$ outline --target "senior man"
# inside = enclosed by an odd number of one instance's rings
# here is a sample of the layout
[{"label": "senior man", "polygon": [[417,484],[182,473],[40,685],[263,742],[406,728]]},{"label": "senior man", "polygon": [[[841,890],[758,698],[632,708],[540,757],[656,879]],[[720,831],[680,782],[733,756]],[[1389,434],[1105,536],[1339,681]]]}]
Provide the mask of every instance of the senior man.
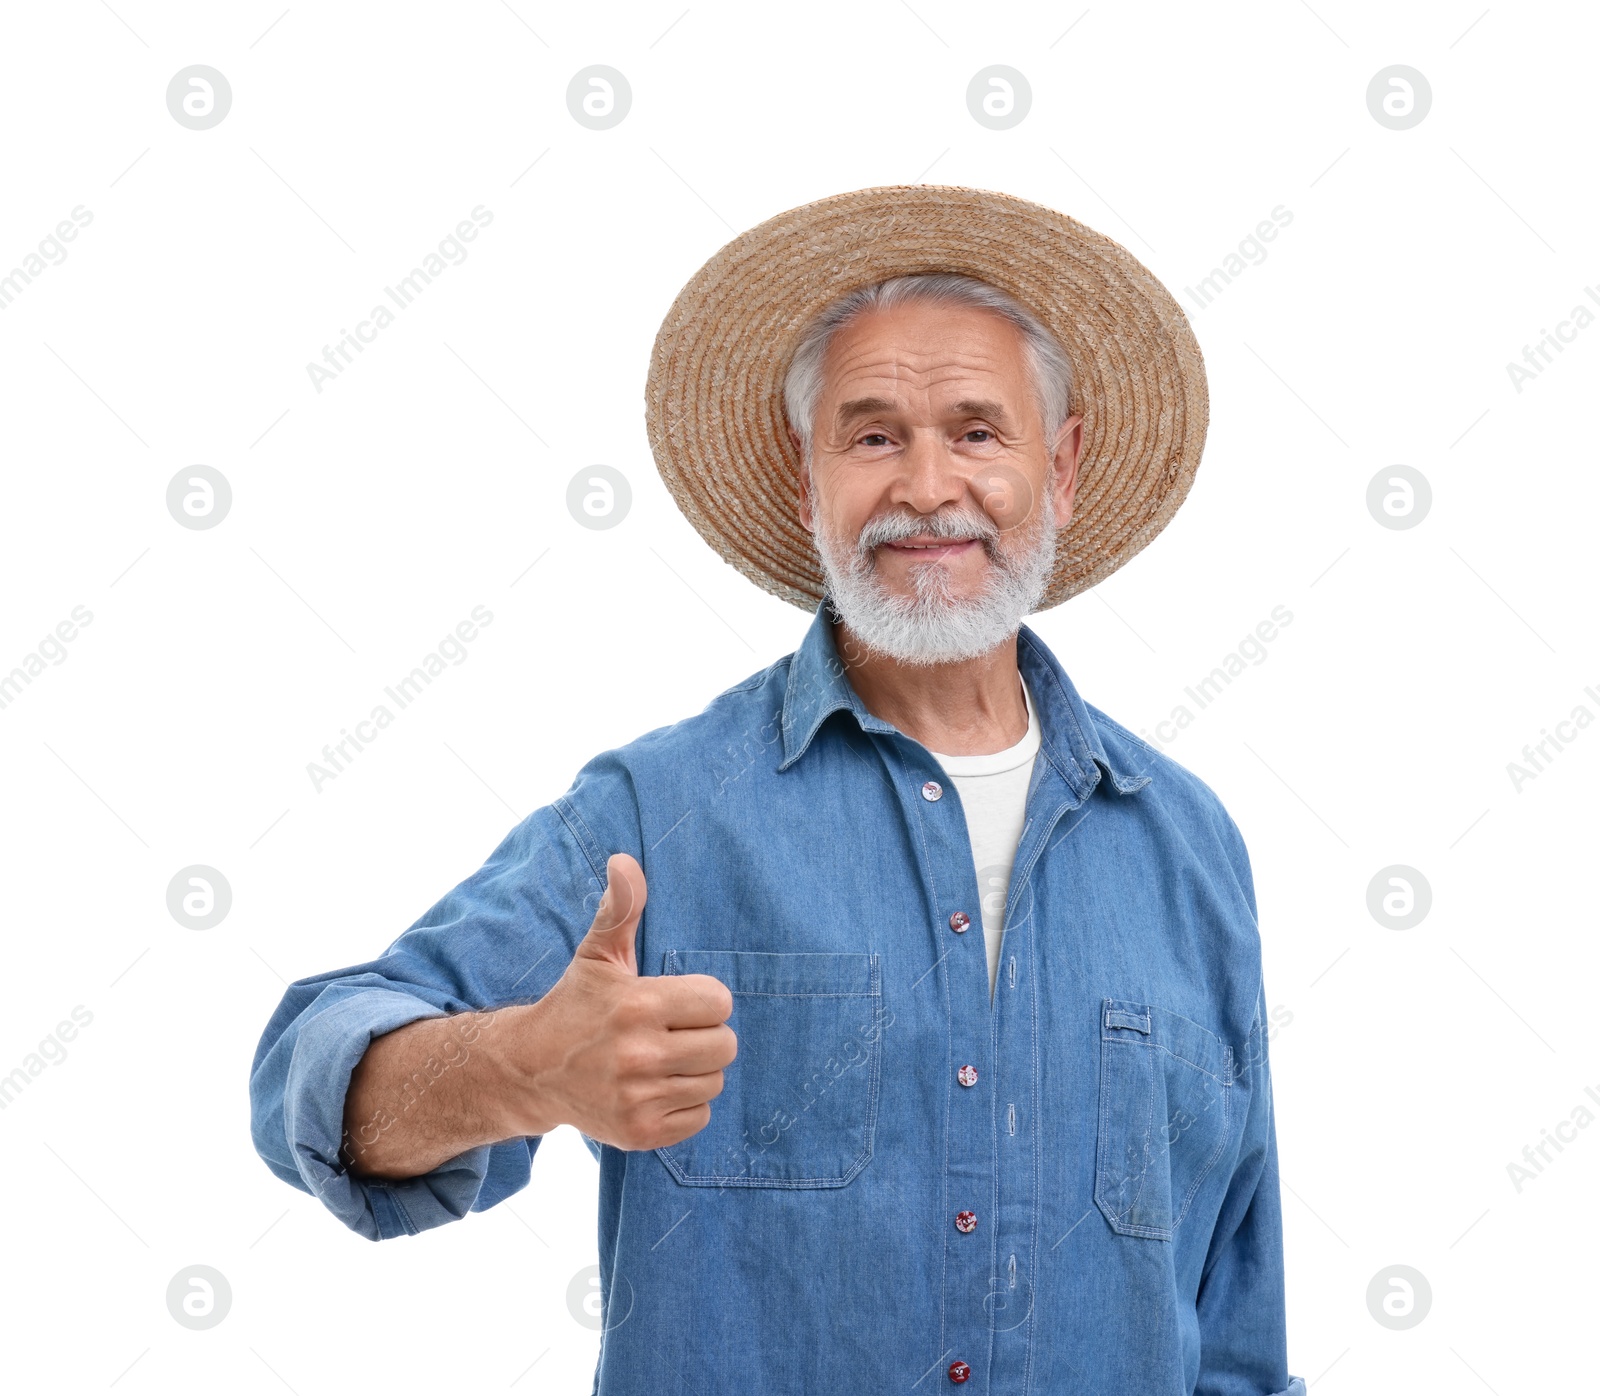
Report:
[{"label": "senior man", "polygon": [[1207,411],[1200,352],[1173,298],[1126,250],[1059,213],[997,193],[922,186],[858,191],[789,211],[734,240],[686,285],[658,335],[646,396],[651,447],[671,494],[721,555],[771,593],[815,611],[802,645],[681,721],[599,755],[376,960],[292,984],[262,1038],[251,1076],[254,1141],[269,1167],[370,1240],[415,1233],[488,1208],[526,1185],[539,1138],[563,1122],[579,1129],[600,1164],[601,1394],[929,1390],[1212,1396],[1305,1396],[1287,1370],[1280,1205],[1259,936],[1248,856],[1239,832],[1210,788],[1085,701],[1024,616],[1093,585],[1144,547],[1178,509],[1198,464]]}]

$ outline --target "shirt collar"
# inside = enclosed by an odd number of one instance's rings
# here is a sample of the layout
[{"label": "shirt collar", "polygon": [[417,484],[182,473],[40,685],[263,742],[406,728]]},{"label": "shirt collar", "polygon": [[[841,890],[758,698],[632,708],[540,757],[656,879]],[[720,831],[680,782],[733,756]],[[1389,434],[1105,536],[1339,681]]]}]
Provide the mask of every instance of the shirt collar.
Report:
[{"label": "shirt collar", "polygon": [[[1058,771],[1080,802],[1098,785],[1103,767],[1120,793],[1136,790],[1149,782],[1149,773],[1134,769],[1122,754],[1109,755],[1098,727],[1058,660],[1037,633],[1024,624],[1018,632],[1018,665],[1036,705],[1041,728],[1041,753]],[[867,711],[848,679],[836,648],[827,598],[822,598],[800,647],[792,654],[782,712],[783,759],[777,769],[784,772],[806,752],[824,721],[837,710],[849,710],[863,731],[903,736],[898,729]]]}]

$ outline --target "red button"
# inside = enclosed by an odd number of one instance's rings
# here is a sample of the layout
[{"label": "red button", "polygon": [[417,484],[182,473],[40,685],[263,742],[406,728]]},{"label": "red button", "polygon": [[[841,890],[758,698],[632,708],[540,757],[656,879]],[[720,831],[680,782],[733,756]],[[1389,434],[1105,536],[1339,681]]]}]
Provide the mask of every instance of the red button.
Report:
[{"label": "red button", "polygon": [[967,1087],[974,1086],[978,1079],[978,1072],[974,1066],[967,1064],[958,1069],[957,1078],[960,1085]]},{"label": "red button", "polygon": [[958,911],[950,915],[949,922],[951,930],[957,933],[963,933],[970,925],[970,919],[966,913]]},{"label": "red button", "polygon": [[956,1214],[955,1221],[956,1228],[964,1234],[969,1234],[976,1229],[977,1222],[976,1213],[969,1211],[961,1211]]},{"label": "red button", "polygon": [[954,1383],[965,1383],[969,1378],[971,1373],[970,1368],[965,1362],[958,1360],[950,1364],[948,1371],[949,1379]]}]

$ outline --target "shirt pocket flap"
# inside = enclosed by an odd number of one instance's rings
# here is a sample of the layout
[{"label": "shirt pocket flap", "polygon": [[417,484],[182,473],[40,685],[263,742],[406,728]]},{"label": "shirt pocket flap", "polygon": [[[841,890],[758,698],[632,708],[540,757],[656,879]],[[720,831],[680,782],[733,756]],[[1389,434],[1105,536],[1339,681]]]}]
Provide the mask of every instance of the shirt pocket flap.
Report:
[{"label": "shirt pocket flap", "polygon": [[721,980],[734,994],[818,997],[878,995],[878,956],[865,952],[792,953],[687,949],[669,949],[664,952],[664,974],[706,974]]}]

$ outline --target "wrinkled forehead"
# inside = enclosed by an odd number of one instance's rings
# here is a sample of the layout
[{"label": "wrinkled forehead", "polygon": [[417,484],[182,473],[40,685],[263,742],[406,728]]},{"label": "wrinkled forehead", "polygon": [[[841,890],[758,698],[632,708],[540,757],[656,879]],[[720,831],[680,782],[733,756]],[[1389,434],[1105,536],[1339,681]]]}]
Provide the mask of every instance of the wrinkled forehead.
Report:
[{"label": "wrinkled forehead", "polygon": [[834,335],[822,360],[822,396],[828,403],[873,393],[895,398],[911,396],[946,398],[973,395],[1006,398],[1028,394],[1029,384],[1024,335],[1012,322],[996,312],[973,307],[942,305],[909,305],[865,311],[840,328]]}]

